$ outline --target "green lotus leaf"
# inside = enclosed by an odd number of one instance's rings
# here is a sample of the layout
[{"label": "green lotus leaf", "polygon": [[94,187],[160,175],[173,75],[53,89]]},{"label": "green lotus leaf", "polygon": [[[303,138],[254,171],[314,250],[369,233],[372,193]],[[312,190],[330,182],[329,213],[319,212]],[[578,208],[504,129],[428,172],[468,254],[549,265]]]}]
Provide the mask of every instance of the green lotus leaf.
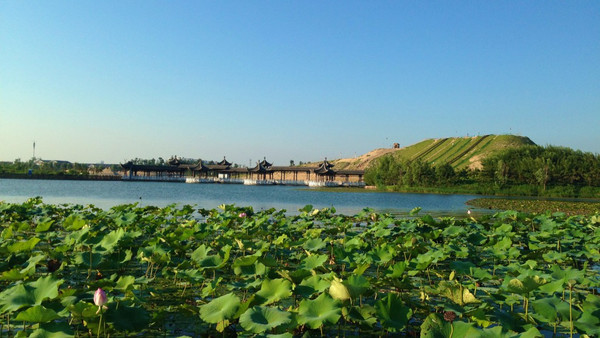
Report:
[{"label": "green lotus leaf", "polygon": [[327,260],[328,256],[326,255],[322,255],[314,254],[316,255],[311,255],[302,260],[301,264],[301,268],[307,269],[308,270],[312,270],[318,267],[321,267]]},{"label": "green lotus leaf", "polygon": [[215,268],[219,268],[225,265],[229,257],[231,246],[227,246],[223,248],[224,254],[222,258],[219,254],[213,255],[207,255],[211,248],[207,248],[203,245],[192,253],[192,258],[197,264],[200,268],[209,269]]},{"label": "green lotus leaf", "polygon": [[217,279],[214,279],[208,283],[206,283],[206,286],[201,290],[203,298],[204,297],[208,297],[212,295],[216,292],[218,286],[223,279],[222,277],[218,277]]},{"label": "green lotus leaf", "polygon": [[538,319],[543,320],[548,323],[556,323],[557,319],[561,317],[560,312],[564,311],[565,306],[568,313],[569,304],[565,302],[555,296],[548,298],[537,299],[531,302],[532,307],[537,315]]},{"label": "green lotus leaf", "polygon": [[470,275],[471,274],[471,270],[476,267],[475,264],[470,261],[452,261],[450,264],[451,269],[455,270],[458,274]]},{"label": "green lotus leaf", "polygon": [[302,247],[308,251],[314,252],[319,250],[325,247],[326,243],[323,239],[319,238],[312,238],[304,242],[304,243]]},{"label": "green lotus leaf", "polygon": [[395,279],[397,278],[401,278],[402,277],[407,266],[406,262],[402,261],[403,262],[398,262],[391,266],[386,274],[387,277]]},{"label": "green lotus leaf", "polygon": [[278,308],[260,306],[256,306],[249,309],[242,314],[239,319],[239,322],[244,329],[253,333],[261,333],[291,322],[291,313],[277,309]]},{"label": "green lotus leaf", "polygon": [[467,231],[461,226],[452,225],[445,228],[442,233],[445,237],[457,237],[466,233]]},{"label": "green lotus leaf", "polygon": [[252,265],[258,260],[259,256],[255,255],[251,255],[253,256],[244,256],[236,258],[233,262],[233,267],[251,266]]},{"label": "green lotus leaf", "polygon": [[373,306],[366,304],[361,305],[363,306],[353,306],[349,309],[347,314],[344,314],[344,318],[351,322],[356,323],[370,329],[375,325],[377,321],[375,308]]},{"label": "green lotus leaf", "polygon": [[362,275],[356,275],[352,274],[344,283],[347,287],[351,297],[355,298],[366,293],[369,289],[371,287],[370,283],[368,279]]},{"label": "green lotus leaf", "polygon": [[111,253],[115,248],[120,240],[125,236],[125,232],[123,228],[119,228],[119,229],[111,231],[111,232],[104,236],[98,244],[94,246],[95,250],[102,251],[107,254]]},{"label": "green lotus leaf", "polygon": [[500,252],[504,252],[509,250],[511,248],[512,244],[512,242],[509,237],[503,237],[502,240],[499,241],[494,244],[493,248],[498,251]]},{"label": "green lotus leaf", "polygon": [[341,281],[336,278],[336,279],[332,280],[331,285],[329,289],[329,293],[333,299],[344,301],[350,299],[351,297],[347,287]]},{"label": "green lotus leaf", "polygon": [[200,306],[200,316],[203,321],[210,323],[215,324],[227,319],[232,319],[236,313],[241,303],[239,298],[232,293],[230,293],[223,296],[217,298],[204,305]]},{"label": "green lotus leaf", "polygon": [[202,272],[198,269],[187,269],[182,271],[178,271],[177,276],[179,278],[185,279],[185,280],[193,282],[200,282],[204,280],[204,276]]},{"label": "green lotus leaf", "polygon": [[257,275],[261,275],[265,274],[266,270],[266,266],[263,263],[256,261],[253,264],[249,265],[240,265],[234,266],[233,270],[236,275],[249,276]]},{"label": "green lotus leaf", "polygon": [[40,328],[32,332],[29,338],[70,338],[74,336],[74,331],[67,322],[52,322],[40,324]]},{"label": "green lotus leaf", "polygon": [[477,332],[477,336],[481,338],[509,338],[514,336],[510,333],[505,330],[500,326],[496,326],[492,328],[488,328],[481,330],[470,330],[470,332],[469,333],[473,336],[475,336],[475,332]]},{"label": "green lotus leaf", "polygon": [[36,281],[23,284],[18,284],[0,293],[0,313],[10,312],[15,311],[25,306],[41,305],[42,302],[46,299],[55,299],[58,295],[58,287],[65,281],[55,279],[51,274],[45,277],[41,277]]},{"label": "green lotus leaf", "polygon": [[256,294],[256,299],[259,305],[267,305],[292,296],[291,285],[290,281],[283,279],[275,279],[273,280],[264,280],[262,283],[261,288]]},{"label": "green lotus leaf", "polygon": [[386,243],[384,243],[370,251],[370,254],[374,262],[381,265],[388,263],[391,259],[393,259],[395,252],[395,250]]},{"label": "green lotus leaf", "polygon": [[307,278],[303,279],[299,285],[297,285],[293,292],[305,298],[310,298],[313,294],[322,292],[330,286],[330,282],[321,278],[319,275],[314,275]]},{"label": "green lotus leaf", "polygon": [[64,229],[70,231],[76,231],[81,229],[86,225],[86,221],[78,214],[73,213],[66,218],[64,219],[63,224]]},{"label": "green lotus leaf", "polygon": [[117,305],[113,303],[109,307],[109,309],[105,311],[106,320],[114,325],[115,329],[122,331],[126,331],[130,332],[134,331],[138,331],[148,327],[150,320],[150,315],[147,310],[142,307],[134,306],[132,304],[122,303]]},{"label": "green lotus leaf", "polygon": [[582,333],[592,336],[600,336],[600,296],[588,294],[583,302],[582,307],[584,311],[582,315],[577,320],[574,324],[577,329]]},{"label": "green lotus leaf", "polygon": [[578,282],[581,283],[581,282],[585,276],[585,272],[581,270],[575,269],[571,267],[564,268],[557,265],[553,265],[551,269],[553,270],[552,277],[555,279],[559,279],[564,280],[565,284],[569,283],[574,284]]},{"label": "green lotus leaf", "polygon": [[[292,281],[293,281],[293,283],[297,284],[301,283],[304,279],[312,275],[311,271],[304,269],[300,268],[290,272],[287,274]],[[282,277],[286,277],[287,278],[284,274]],[[328,285],[326,286],[329,286],[329,282]]]},{"label": "green lotus leaf", "polygon": [[36,233],[40,233],[48,231],[55,221],[50,218],[46,217],[44,218],[39,220],[36,227],[35,231]]},{"label": "green lotus leaf", "polygon": [[467,323],[460,321],[449,322],[444,320],[440,315],[431,312],[421,325],[421,332],[420,337],[423,338],[451,337],[478,337],[481,333],[481,331],[476,329],[473,323]]},{"label": "green lotus leaf", "polygon": [[135,277],[133,276],[127,275],[129,276],[123,276],[119,277],[114,288],[121,291],[125,292],[133,288],[133,284],[135,283]]},{"label": "green lotus leaf", "polygon": [[20,270],[21,273],[28,275],[35,273],[36,269],[36,265],[41,261],[46,258],[46,254],[41,254],[29,258],[27,262],[27,266]]},{"label": "green lotus leaf", "polygon": [[91,236],[90,235],[91,228],[86,226],[70,233],[65,237],[65,244],[70,245],[81,245],[85,243]]},{"label": "green lotus leaf", "polygon": [[131,212],[125,213],[121,212],[117,214],[116,214],[114,218],[115,223],[120,227],[125,227],[129,225],[133,224],[137,217],[136,213]]},{"label": "green lotus leaf", "polygon": [[335,324],[341,316],[341,305],[323,292],[320,296],[313,300],[304,299],[300,303],[298,309],[298,324],[304,324],[313,329],[320,328],[324,323]]},{"label": "green lotus leaf", "polygon": [[346,251],[350,251],[355,250],[360,248],[365,244],[363,239],[357,236],[351,238],[344,242],[344,248]]},{"label": "green lotus leaf", "polygon": [[546,280],[538,276],[529,276],[529,275],[522,278],[523,279],[514,278],[509,281],[506,287],[507,291],[523,295],[527,294],[536,289],[542,285],[546,284]]},{"label": "green lotus leaf", "polygon": [[418,215],[418,213],[423,209],[420,207],[416,207],[411,210],[410,210],[409,214],[410,216],[414,216]]},{"label": "green lotus leaf", "polygon": [[19,313],[15,319],[19,321],[24,321],[38,323],[44,323],[49,322],[60,317],[53,309],[48,309],[41,305],[38,305],[31,307],[26,310]]},{"label": "green lotus leaf", "polygon": [[86,266],[84,267],[91,268],[97,268],[102,262],[103,264],[103,259],[104,255],[100,253],[94,252],[91,254],[88,252],[78,252],[75,256],[74,260],[76,264]]},{"label": "green lotus leaf", "polygon": [[34,247],[42,240],[36,237],[33,237],[26,241],[20,241],[12,243],[7,246],[7,249],[9,253],[17,253],[29,251],[33,250]]},{"label": "green lotus leaf", "polygon": [[444,296],[453,301],[456,305],[462,306],[473,303],[480,303],[481,301],[476,298],[467,288],[461,285],[454,282],[442,281],[438,287],[438,291],[440,295]]},{"label": "green lotus leaf", "polygon": [[209,253],[211,250],[211,248],[206,246],[207,245],[203,244],[202,245],[192,252],[191,257],[194,261],[198,262],[207,257]]},{"label": "green lotus leaf", "polygon": [[385,298],[378,300],[374,306],[378,317],[383,327],[392,331],[398,331],[404,328],[412,315],[412,309],[404,305],[402,301],[397,294],[392,293],[388,293]]},{"label": "green lotus leaf", "polygon": [[8,271],[4,271],[0,277],[0,280],[12,281],[16,281],[24,279],[29,274],[25,273],[21,273],[22,269],[16,268],[15,268]]},{"label": "green lotus leaf", "polygon": [[[533,326],[528,329],[528,330],[524,332],[519,335],[519,338],[536,338],[543,337],[543,334],[534,326]],[[510,337],[515,337],[511,335]]]}]

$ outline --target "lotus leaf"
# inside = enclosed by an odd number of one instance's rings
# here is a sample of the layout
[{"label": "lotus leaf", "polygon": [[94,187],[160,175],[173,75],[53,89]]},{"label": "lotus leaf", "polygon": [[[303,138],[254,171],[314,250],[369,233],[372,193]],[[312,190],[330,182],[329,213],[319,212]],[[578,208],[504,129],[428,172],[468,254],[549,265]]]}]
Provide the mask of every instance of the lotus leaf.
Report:
[{"label": "lotus leaf", "polygon": [[117,281],[115,286],[113,287],[117,290],[120,290],[124,292],[128,291],[132,289],[133,289],[133,285],[135,282],[135,277],[133,276],[127,275],[129,276],[121,276]]},{"label": "lotus leaf", "polygon": [[451,300],[456,304],[460,306],[464,306],[468,304],[478,303],[482,302],[476,298],[469,290],[469,289],[462,285],[455,282],[448,282],[444,281],[439,283],[438,292],[443,296]]},{"label": "lotus leaf", "polygon": [[313,329],[319,328],[326,323],[331,324],[336,324],[341,316],[341,306],[334,300],[323,292],[320,296],[313,300],[305,299],[300,302],[298,309],[298,324],[305,324]]},{"label": "lotus leaf", "polygon": [[350,299],[350,294],[347,287],[340,280],[336,278],[336,279],[332,280],[329,290],[329,293],[333,299],[344,301]]},{"label": "lotus leaf", "polygon": [[46,308],[40,304],[35,306],[31,307],[24,311],[20,312],[15,319],[19,321],[24,321],[38,323],[46,323],[61,317],[53,310]]},{"label": "lotus leaf", "polygon": [[535,290],[540,286],[546,283],[546,280],[538,276],[525,276],[522,280],[517,278],[510,279],[506,287],[509,292],[511,292],[523,295],[527,294]]},{"label": "lotus leaf", "polygon": [[386,275],[387,277],[392,278],[401,278],[403,275],[407,265],[406,262],[402,261],[403,262],[398,262],[390,267],[389,271]]},{"label": "lotus leaf", "polygon": [[63,226],[66,230],[70,231],[74,231],[82,229],[86,224],[85,220],[81,218],[81,216],[77,214],[72,214],[65,218],[63,222]]},{"label": "lotus leaf", "polygon": [[425,338],[450,337],[478,337],[478,332],[472,323],[467,323],[460,321],[449,322],[441,318],[438,314],[432,313],[425,320],[421,325],[421,332],[420,337]]},{"label": "lotus leaf", "polygon": [[291,283],[287,280],[283,279],[276,279],[272,280],[264,280],[262,283],[261,288],[256,294],[257,301],[261,305],[267,305],[289,297],[292,295],[291,287]]},{"label": "lotus leaf", "polygon": [[554,297],[538,299],[531,302],[532,307],[537,315],[536,317],[540,320],[549,323],[555,323],[560,320],[564,320],[565,310],[568,319],[569,308],[569,304],[565,302],[554,296]]},{"label": "lotus leaf", "polygon": [[367,304],[361,306],[354,306],[349,309],[347,314],[343,314],[345,318],[350,321],[358,324],[370,329],[376,324],[377,320],[376,316],[376,311],[374,307]]},{"label": "lotus leaf", "polygon": [[51,322],[49,323],[40,324],[40,328],[32,332],[29,338],[70,338],[74,336],[73,330],[67,322]]},{"label": "lotus leaf", "polygon": [[253,333],[261,333],[291,322],[291,313],[277,309],[278,308],[260,306],[256,306],[249,309],[240,316],[239,322],[244,329]]},{"label": "lotus leaf", "polygon": [[582,305],[583,311],[584,311],[574,324],[582,333],[585,333],[591,336],[596,336],[600,335],[600,296],[588,294],[585,299]]},{"label": "lotus leaf", "polygon": [[7,249],[9,253],[19,253],[33,250],[33,248],[40,242],[40,238],[34,237],[26,241],[20,241],[12,243],[7,246]]},{"label": "lotus leaf", "polygon": [[385,298],[378,300],[375,304],[375,309],[382,326],[387,329],[394,332],[402,330],[405,327],[412,315],[412,309],[404,305],[404,304],[397,294],[392,293],[388,293]]},{"label": "lotus leaf", "polygon": [[304,243],[302,247],[308,251],[314,252],[319,250],[325,247],[326,243],[323,239],[319,238],[312,238],[304,242]]},{"label": "lotus leaf", "polygon": [[323,279],[318,275],[314,275],[307,278],[302,279],[301,283],[294,288],[294,293],[295,293],[305,298],[310,298],[313,294],[322,292],[326,289],[332,284],[327,281]]},{"label": "lotus leaf", "polygon": [[48,231],[50,228],[55,222],[50,218],[46,217],[42,219],[40,219],[37,223],[37,225],[35,231],[36,233],[40,233]]},{"label": "lotus leaf", "polygon": [[238,309],[240,305],[240,299],[232,293],[229,293],[225,295],[217,298],[204,305],[200,306],[200,316],[203,321],[210,323],[215,324],[225,320],[233,318]]},{"label": "lotus leaf", "polygon": [[115,248],[120,240],[125,236],[125,230],[122,228],[112,231],[103,237],[101,241],[95,246],[95,250],[102,251],[107,254],[111,253]]},{"label": "lotus leaf", "polygon": [[312,270],[318,267],[321,267],[326,262],[328,258],[327,255],[322,255],[314,254],[316,255],[311,255],[307,257],[303,260],[301,264],[301,268],[309,270]]},{"label": "lotus leaf", "polygon": [[356,275],[352,274],[354,275],[349,276],[347,280],[343,283],[347,287],[351,297],[355,298],[366,293],[370,289],[371,285],[368,279],[362,275]]},{"label": "lotus leaf", "polygon": [[65,281],[56,279],[51,275],[45,277],[41,277],[36,281],[23,284],[18,284],[0,293],[0,306],[1,304],[0,313],[11,312],[26,306],[39,305],[46,299],[55,299],[58,295],[58,287]]},{"label": "lotus leaf", "polygon": [[150,315],[146,309],[127,303],[121,303],[117,306],[113,302],[107,311],[105,312],[107,321],[111,322],[117,330],[128,332],[137,331],[147,328],[150,321]]}]

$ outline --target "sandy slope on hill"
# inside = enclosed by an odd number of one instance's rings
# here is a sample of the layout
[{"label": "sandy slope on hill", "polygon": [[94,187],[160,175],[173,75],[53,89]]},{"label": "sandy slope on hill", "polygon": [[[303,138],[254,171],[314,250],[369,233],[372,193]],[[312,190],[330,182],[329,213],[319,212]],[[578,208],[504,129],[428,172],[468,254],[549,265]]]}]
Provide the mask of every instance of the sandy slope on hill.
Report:
[{"label": "sandy slope on hill", "polygon": [[358,170],[363,170],[367,168],[373,160],[384,155],[398,151],[401,149],[387,148],[379,148],[362,155],[352,158],[340,159],[332,161],[332,162],[337,170],[343,169]]}]

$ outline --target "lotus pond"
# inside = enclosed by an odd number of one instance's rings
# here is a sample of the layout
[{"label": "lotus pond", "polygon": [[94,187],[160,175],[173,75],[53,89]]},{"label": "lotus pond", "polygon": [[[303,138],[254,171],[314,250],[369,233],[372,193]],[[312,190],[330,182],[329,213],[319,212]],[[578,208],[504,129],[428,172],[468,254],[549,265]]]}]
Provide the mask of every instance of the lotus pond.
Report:
[{"label": "lotus pond", "polygon": [[141,207],[135,204],[118,206],[105,210],[89,205],[50,205],[35,197],[22,204],[0,203],[0,335],[11,337],[223,336],[290,336],[317,335],[340,336],[388,335],[438,337],[600,336],[600,268],[600,217],[553,214],[530,214],[507,211],[478,219],[422,216],[415,210],[412,217],[398,218],[366,209],[355,215],[340,215],[332,208],[318,210],[306,205],[298,215],[288,216],[283,209],[255,212],[250,208],[225,205],[213,210],[197,209],[193,206]]}]

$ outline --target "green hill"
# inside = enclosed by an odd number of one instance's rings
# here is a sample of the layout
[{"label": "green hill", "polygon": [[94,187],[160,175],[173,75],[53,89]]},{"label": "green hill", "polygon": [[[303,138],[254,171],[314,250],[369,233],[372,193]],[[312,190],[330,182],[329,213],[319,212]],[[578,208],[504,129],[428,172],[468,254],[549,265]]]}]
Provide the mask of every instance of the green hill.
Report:
[{"label": "green hill", "polygon": [[372,161],[381,156],[388,154],[412,160],[420,159],[433,164],[445,163],[449,163],[456,169],[468,168],[473,169],[477,169],[481,167],[481,162],[486,156],[508,148],[536,144],[527,137],[511,135],[483,135],[485,136],[463,137],[456,137],[432,139],[427,139],[413,145],[398,149],[390,148],[382,148],[374,150],[368,153],[352,159],[342,159],[331,161],[335,166],[336,169],[366,169]]}]

